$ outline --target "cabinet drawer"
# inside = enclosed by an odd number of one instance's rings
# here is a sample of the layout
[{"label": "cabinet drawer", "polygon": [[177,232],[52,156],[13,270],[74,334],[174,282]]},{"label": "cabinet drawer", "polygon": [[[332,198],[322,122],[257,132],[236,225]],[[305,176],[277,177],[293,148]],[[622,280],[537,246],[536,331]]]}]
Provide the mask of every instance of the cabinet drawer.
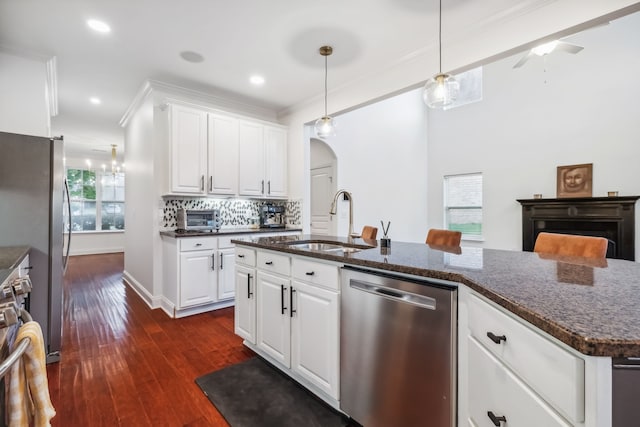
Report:
[{"label": "cabinet drawer", "polygon": [[[471,335],[499,360],[511,369],[550,404],[572,421],[581,423],[584,419],[584,360],[572,354],[539,333],[472,294],[469,300],[469,327]],[[487,334],[492,333],[499,342],[495,343]],[[499,339],[504,336],[506,340]]]},{"label": "cabinet drawer", "polygon": [[220,236],[222,237],[218,237],[218,247],[219,249],[232,248],[234,247],[234,243],[230,243],[232,239],[237,238],[237,236]]},{"label": "cabinet drawer", "polygon": [[251,267],[255,267],[256,263],[256,257],[255,250],[243,247],[236,246],[235,251],[235,263]]},{"label": "cabinet drawer", "polygon": [[217,237],[199,237],[195,238],[192,237],[188,238],[179,238],[179,249],[181,252],[185,251],[202,250],[217,249]]},{"label": "cabinet drawer", "polygon": [[483,345],[473,338],[468,337],[469,375],[469,415],[475,427],[491,427],[495,425],[487,413],[491,412],[496,417],[504,416],[507,420],[499,425],[529,427],[566,427],[571,426],[531,390],[516,376],[486,350]]},{"label": "cabinet drawer", "polygon": [[339,272],[337,266],[317,262],[306,259],[292,258],[292,274],[294,278],[331,289],[335,290],[339,290]]},{"label": "cabinet drawer", "polygon": [[286,276],[290,275],[291,268],[290,267],[290,257],[269,252],[257,252],[257,263],[256,267],[262,270],[271,272]]}]

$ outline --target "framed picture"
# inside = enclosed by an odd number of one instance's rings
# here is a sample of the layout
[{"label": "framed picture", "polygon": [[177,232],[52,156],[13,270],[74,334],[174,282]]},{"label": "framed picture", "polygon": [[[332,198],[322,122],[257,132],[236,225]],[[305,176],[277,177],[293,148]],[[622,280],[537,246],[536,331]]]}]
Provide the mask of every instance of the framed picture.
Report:
[{"label": "framed picture", "polygon": [[561,166],[557,166],[557,198],[580,197],[592,197],[592,171],[593,163],[588,164],[584,164]]}]

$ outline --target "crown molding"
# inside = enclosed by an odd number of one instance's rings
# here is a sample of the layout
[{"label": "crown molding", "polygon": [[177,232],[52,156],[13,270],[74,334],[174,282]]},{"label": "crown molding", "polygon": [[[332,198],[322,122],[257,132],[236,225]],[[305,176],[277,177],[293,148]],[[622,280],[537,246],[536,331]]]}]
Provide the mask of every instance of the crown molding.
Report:
[{"label": "crown molding", "polygon": [[188,102],[193,104],[239,114],[273,122],[278,118],[274,110],[249,104],[249,103],[177,85],[156,80],[148,79],[142,86],[125,112],[120,122],[121,127],[126,126],[131,116],[140,106],[150,94],[156,92]]}]

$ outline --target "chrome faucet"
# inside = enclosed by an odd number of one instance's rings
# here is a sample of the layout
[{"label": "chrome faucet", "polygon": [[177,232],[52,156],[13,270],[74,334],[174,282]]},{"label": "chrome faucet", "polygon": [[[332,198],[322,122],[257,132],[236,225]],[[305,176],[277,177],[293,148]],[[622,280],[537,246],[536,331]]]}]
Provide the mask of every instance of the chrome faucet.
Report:
[{"label": "chrome faucet", "polygon": [[351,193],[343,189],[341,189],[335,194],[333,202],[332,202],[329,214],[334,215],[336,214],[336,210],[338,198],[343,193],[345,197],[349,202],[349,224],[348,237],[352,237],[353,233],[353,204],[352,197]]}]

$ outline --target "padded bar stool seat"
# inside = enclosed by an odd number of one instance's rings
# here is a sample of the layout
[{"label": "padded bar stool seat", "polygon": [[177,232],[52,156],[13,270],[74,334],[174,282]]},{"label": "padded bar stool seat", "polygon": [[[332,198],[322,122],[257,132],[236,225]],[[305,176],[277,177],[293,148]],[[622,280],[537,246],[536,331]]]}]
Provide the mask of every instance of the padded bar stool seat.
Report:
[{"label": "padded bar stool seat", "polygon": [[570,256],[577,256],[589,258],[606,258],[608,242],[607,238],[597,237],[542,232],[538,234],[534,247],[534,252],[545,254],[552,254]]},{"label": "padded bar stool seat", "polygon": [[461,237],[462,233],[458,231],[445,230],[439,229],[429,229],[425,244],[426,243],[431,245],[446,246],[460,246]]}]

